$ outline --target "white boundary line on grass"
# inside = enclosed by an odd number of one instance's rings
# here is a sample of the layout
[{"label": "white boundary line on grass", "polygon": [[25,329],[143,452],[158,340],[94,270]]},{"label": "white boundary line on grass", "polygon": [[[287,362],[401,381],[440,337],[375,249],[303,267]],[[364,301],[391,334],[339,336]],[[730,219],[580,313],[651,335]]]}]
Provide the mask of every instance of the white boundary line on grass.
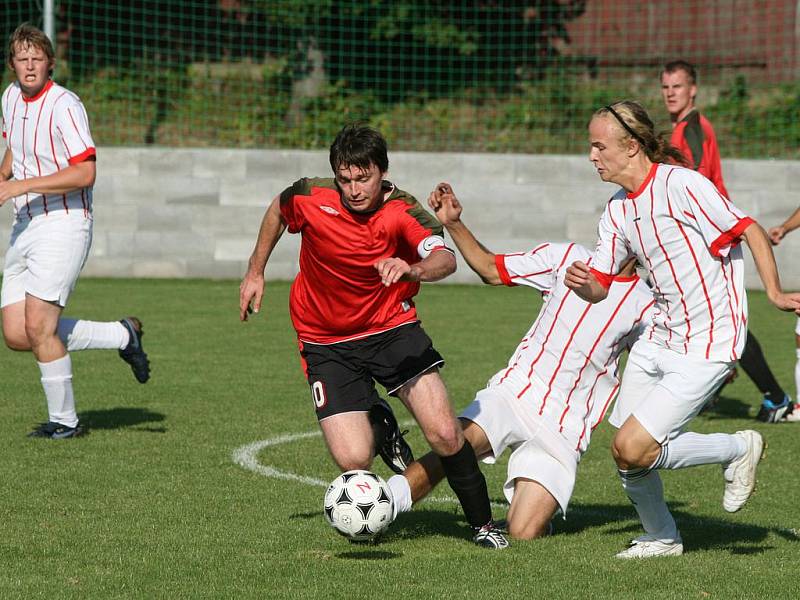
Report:
[{"label": "white boundary line on grass", "polygon": [[[281,470],[273,466],[261,464],[258,459],[258,455],[263,449],[289,443],[308,438],[321,436],[321,431],[313,431],[304,433],[284,434],[271,438],[250,443],[235,449],[232,453],[231,457],[234,463],[248,470],[269,478],[300,482],[306,485],[318,487],[327,487],[329,482],[313,477],[298,474],[288,471]],[[450,496],[426,498],[424,502],[431,502],[458,503],[457,498]],[[492,507],[502,507],[507,508],[508,504],[492,502]]]}]

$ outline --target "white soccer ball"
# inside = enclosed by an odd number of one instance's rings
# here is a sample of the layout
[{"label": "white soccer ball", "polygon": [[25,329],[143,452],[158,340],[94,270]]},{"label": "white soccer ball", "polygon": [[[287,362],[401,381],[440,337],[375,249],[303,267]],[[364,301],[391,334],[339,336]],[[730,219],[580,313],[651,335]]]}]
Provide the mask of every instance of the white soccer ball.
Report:
[{"label": "white soccer ball", "polygon": [[393,520],[393,500],[387,483],[379,476],[371,472],[363,470],[351,470],[341,474],[328,486],[324,499],[324,513],[327,521],[340,534],[354,541],[366,541],[374,538],[386,529]]}]

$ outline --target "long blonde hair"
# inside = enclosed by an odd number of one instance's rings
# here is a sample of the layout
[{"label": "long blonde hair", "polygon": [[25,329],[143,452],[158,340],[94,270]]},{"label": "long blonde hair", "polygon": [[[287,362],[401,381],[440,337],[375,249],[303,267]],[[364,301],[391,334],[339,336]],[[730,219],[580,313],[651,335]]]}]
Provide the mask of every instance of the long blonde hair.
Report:
[{"label": "long blonde hair", "polygon": [[623,136],[620,141],[628,139],[635,139],[652,162],[663,163],[675,163],[686,166],[687,162],[681,151],[671,145],[664,134],[656,134],[654,124],[645,109],[637,102],[630,100],[623,100],[601,108],[595,112],[594,116],[608,116],[620,125],[623,131]]}]

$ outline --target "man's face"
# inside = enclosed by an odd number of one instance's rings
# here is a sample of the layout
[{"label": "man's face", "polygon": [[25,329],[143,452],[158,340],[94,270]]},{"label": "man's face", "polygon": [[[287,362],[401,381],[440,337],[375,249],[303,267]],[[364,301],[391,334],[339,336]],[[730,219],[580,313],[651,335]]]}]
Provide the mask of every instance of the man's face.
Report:
[{"label": "man's face", "polygon": [[16,75],[24,96],[32,97],[40,92],[49,79],[49,73],[53,66],[53,61],[48,60],[46,53],[40,48],[30,45],[16,44],[14,54],[10,66]]},{"label": "man's face", "polygon": [[695,84],[691,83],[688,73],[681,68],[671,73],[666,72],[662,73],[662,95],[667,109],[670,114],[675,120],[679,120],[686,116],[694,107],[694,99],[697,89]]},{"label": "man's face", "polygon": [[589,133],[591,149],[589,157],[602,181],[620,183],[619,178],[631,161],[626,148],[621,142],[622,134],[620,126],[618,126],[610,115],[600,115],[593,118],[589,126]]},{"label": "man's face", "polygon": [[374,164],[370,164],[369,168],[365,169],[355,166],[339,166],[335,173],[335,179],[347,205],[353,212],[369,212],[378,207],[383,198],[382,182],[384,173]]}]

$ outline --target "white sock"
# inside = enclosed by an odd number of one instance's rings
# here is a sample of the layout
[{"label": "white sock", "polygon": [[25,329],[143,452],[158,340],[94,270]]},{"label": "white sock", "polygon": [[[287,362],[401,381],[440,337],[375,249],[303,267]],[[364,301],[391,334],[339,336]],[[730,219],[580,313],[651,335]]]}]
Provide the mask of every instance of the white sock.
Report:
[{"label": "white sock", "polygon": [[393,475],[387,482],[393,497],[393,520],[399,513],[411,511],[412,506],[411,490],[407,479],[401,475]]},{"label": "white sock", "polygon": [[[663,498],[663,487],[658,471],[645,469],[624,471],[620,469],[619,471],[624,489],[635,508],[646,533],[658,539],[671,541],[680,540],[680,536],[675,522]],[[630,479],[626,475],[633,475]],[[646,475],[642,475],[645,471]]]},{"label": "white sock", "polygon": [[58,323],[57,333],[68,351],[95,349],[124,349],[129,342],[130,335],[127,329],[119,322],[99,322],[66,318],[61,318]]},{"label": "white sock", "polygon": [[745,453],[747,448],[745,441],[741,436],[721,433],[709,434],[702,434],[691,432],[684,432],[672,439],[662,447],[661,452],[651,468],[656,469],[675,469],[707,464],[728,464]]},{"label": "white sock", "polygon": [[66,354],[65,356],[54,361],[44,363],[38,362],[41,374],[41,380],[48,406],[49,420],[70,427],[75,427],[78,423],[72,385],[72,370],[70,354]]},{"label": "white sock", "polygon": [[800,404],[800,348],[797,348],[796,352],[797,354],[797,361],[795,367],[795,375],[796,391],[797,403]]}]

